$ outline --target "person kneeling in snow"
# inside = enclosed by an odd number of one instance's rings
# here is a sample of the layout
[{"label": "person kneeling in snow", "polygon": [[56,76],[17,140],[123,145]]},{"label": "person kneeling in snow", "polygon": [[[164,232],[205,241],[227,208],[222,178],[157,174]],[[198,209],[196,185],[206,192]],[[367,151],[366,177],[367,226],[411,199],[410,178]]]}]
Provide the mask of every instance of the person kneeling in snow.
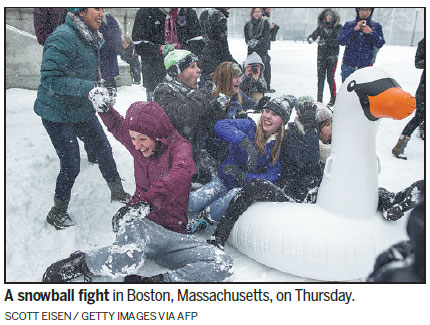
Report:
[{"label": "person kneeling in snow", "polygon": [[[129,204],[119,210],[112,219],[113,230],[116,234],[115,242],[110,246],[86,253],[80,252],[73,253],[70,257],[53,264],[47,269],[43,277],[43,282],[64,282],[83,275],[86,280],[92,275],[126,276],[124,282],[204,282],[221,281],[231,275],[232,259],[222,251],[193,236],[186,235],[187,216],[186,214],[192,176],[195,172],[195,164],[192,158],[192,146],[174,128],[164,110],[156,102],[135,102],[129,108],[124,119],[110,104],[107,91],[103,88],[99,88],[90,94],[90,98],[104,123],[117,140],[122,143],[134,158],[136,190]],[[159,264],[173,270],[165,273],[147,277],[129,274],[138,272],[147,257],[153,259]]]}]

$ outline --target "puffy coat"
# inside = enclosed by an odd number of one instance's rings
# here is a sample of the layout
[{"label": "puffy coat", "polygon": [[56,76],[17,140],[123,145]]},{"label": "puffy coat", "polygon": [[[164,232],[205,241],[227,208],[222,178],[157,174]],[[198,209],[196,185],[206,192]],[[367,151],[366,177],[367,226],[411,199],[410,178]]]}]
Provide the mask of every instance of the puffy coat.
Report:
[{"label": "puffy coat", "polygon": [[33,12],[34,24],[35,33],[39,44],[43,46],[46,40],[60,23],[61,18],[66,9],[67,8],[34,8]]},{"label": "puffy coat", "polygon": [[318,136],[316,132],[304,133],[297,118],[296,121],[288,123],[288,127],[286,130],[285,138],[283,142],[281,152],[283,163],[282,179],[279,184],[286,194],[297,201],[302,202],[306,197],[309,190],[319,186],[322,178],[322,172],[320,164],[320,152]]},{"label": "puffy coat", "polygon": [[[106,113],[100,113],[101,119],[116,139],[124,145],[134,158],[134,171],[136,186],[136,190],[129,204],[133,204],[140,201],[144,201],[150,204],[154,210],[146,217],[169,230],[181,233],[186,233],[188,202],[192,176],[196,171],[194,162],[192,158],[192,151],[190,143],[183,138],[174,128],[163,109],[154,102],[136,102],[130,106],[124,118],[112,108]],[[148,158],[144,157],[141,152],[135,149],[130,137],[129,130],[139,132],[147,135],[153,139],[157,139],[158,147],[154,155]]]},{"label": "puffy coat", "polygon": [[227,19],[229,14],[224,8],[210,8],[202,12],[199,19],[202,30],[204,45],[202,51],[201,62],[200,66],[203,73],[208,74],[212,73],[220,63],[228,61],[232,62],[236,62],[230,52],[227,37],[228,37],[227,28]]},{"label": "puffy coat", "polygon": [[[134,42],[141,42],[135,45],[137,53],[141,56],[143,79],[143,86],[153,90],[163,79],[166,74],[163,55],[159,51],[161,46],[165,44],[164,37],[166,14],[158,8],[142,8],[137,11],[132,33],[132,38]],[[190,40],[201,35],[201,31],[196,12],[190,8],[180,8],[176,22],[177,37],[182,49],[188,50],[199,56],[202,44],[202,41],[192,41]]]},{"label": "puffy coat", "polygon": [[[334,10],[330,9],[325,9],[319,14],[318,19],[318,26],[316,30],[308,37],[315,41],[319,36],[318,47],[318,56],[327,57],[337,57],[339,53],[339,44],[338,40],[339,36],[342,26],[339,22],[340,20],[339,15]],[[331,14],[333,20],[329,23],[325,22],[325,18],[327,14]]]},{"label": "puffy coat", "polygon": [[281,158],[274,164],[271,156],[271,152],[275,142],[275,139],[266,144],[266,151],[264,155],[259,154],[258,157],[256,170],[252,172],[247,170],[247,155],[239,146],[240,142],[247,137],[254,142],[254,137],[257,127],[256,123],[252,119],[248,118],[246,119],[226,119],[218,121],[215,126],[215,134],[221,139],[231,144],[229,154],[221,166],[218,175],[228,189],[239,187],[241,187],[233,177],[224,173],[223,170],[224,166],[231,164],[237,165],[240,169],[246,173],[246,181],[248,182],[253,179],[258,178],[265,179],[275,183],[280,179],[282,167]]},{"label": "puffy coat", "polygon": [[122,34],[119,24],[113,16],[109,14],[105,14],[102,23],[100,27],[100,31],[103,35],[105,42],[100,50],[100,66],[102,78],[106,80],[111,80],[119,74],[118,60],[117,57],[122,49],[122,42],[121,38]]},{"label": "puffy coat", "polygon": [[342,63],[354,67],[361,68],[371,66],[374,61],[374,48],[380,49],[385,43],[381,25],[377,22],[372,21],[373,9],[372,12],[366,20],[368,26],[374,31],[368,35],[360,31],[355,31],[354,28],[356,26],[357,22],[362,20],[359,16],[357,7],[356,12],[356,17],[354,21],[346,22],[341,31],[339,37],[339,44],[346,47],[345,49]]},{"label": "puffy coat", "polygon": [[43,118],[52,122],[75,123],[87,120],[91,115],[95,114],[93,107],[88,97],[89,91],[93,88],[98,76],[99,54],[99,47],[89,42],[68,15],[66,17],[65,23],[57,27],[53,33],[47,39],[44,46],[41,67],[41,83],[38,89],[37,98],[34,105],[34,109],[37,114]]},{"label": "puffy coat", "polygon": [[261,57],[255,52],[254,52],[248,56],[243,65],[244,69],[249,65],[256,64],[260,64],[261,68],[260,75],[256,81],[251,75],[242,74],[241,80],[240,89],[244,92],[249,96],[256,92],[265,93],[267,90],[267,85],[265,80],[263,74],[265,67],[264,63],[262,61]]},{"label": "puffy coat", "polygon": [[[425,106],[425,70],[423,70],[420,81],[419,85],[416,92],[416,101],[417,105],[416,106],[417,110],[424,110]],[[415,57],[415,67],[418,69],[425,69],[425,39],[423,38],[418,44],[417,51]]]},{"label": "puffy coat", "polygon": [[176,130],[186,139],[192,144],[193,152],[193,157],[198,165],[199,158],[202,147],[202,140],[205,135],[211,133],[216,121],[221,118],[222,111],[216,106],[211,91],[205,88],[199,89],[191,89],[177,80],[172,78],[168,75],[164,81],[158,85],[154,92],[154,101],[164,108],[169,118]]}]

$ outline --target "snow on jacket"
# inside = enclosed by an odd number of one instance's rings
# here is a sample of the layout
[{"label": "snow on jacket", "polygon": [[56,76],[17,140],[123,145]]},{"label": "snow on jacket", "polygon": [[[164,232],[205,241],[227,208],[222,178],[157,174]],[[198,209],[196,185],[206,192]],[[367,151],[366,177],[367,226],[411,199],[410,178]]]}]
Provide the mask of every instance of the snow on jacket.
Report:
[{"label": "snow on jacket", "polygon": [[121,29],[118,22],[113,16],[109,14],[105,14],[101,25],[99,30],[103,35],[105,42],[100,50],[100,67],[102,78],[106,80],[111,80],[118,75],[119,75],[118,60],[117,58],[118,54],[122,48],[122,42],[121,38],[122,34]]},{"label": "snow on jacket", "polygon": [[46,40],[56,28],[60,24],[60,20],[63,14],[66,9],[64,8],[34,8],[33,12],[34,24],[35,33],[39,44],[43,46]]},{"label": "snow on jacket", "polygon": [[285,194],[301,203],[306,197],[308,191],[320,185],[322,177],[322,172],[320,164],[320,149],[318,136],[316,132],[311,132],[305,133],[301,124],[296,117],[295,122],[289,122],[287,126],[285,137],[282,146],[281,152],[283,164],[282,179],[279,186],[284,190]]},{"label": "snow on jacket", "polygon": [[253,179],[258,178],[265,179],[275,183],[280,179],[282,167],[281,163],[282,159],[281,158],[274,164],[271,156],[271,152],[275,142],[274,139],[266,143],[266,151],[264,155],[258,153],[257,168],[252,172],[247,170],[247,155],[239,146],[240,142],[247,137],[254,143],[254,137],[257,127],[256,123],[252,119],[248,118],[246,119],[226,119],[218,121],[215,126],[215,134],[221,139],[231,144],[229,154],[221,166],[218,175],[228,189],[239,187],[241,187],[233,177],[224,173],[223,170],[224,166],[231,164],[237,165],[240,169],[246,173],[246,181],[248,182]]},{"label": "snow on jacket", "polygon": [[[157,8],[142,8],[137,11],[132,33],[132,38],[135,43],[137,53],[141,56],[143,79],[143,86],[153,90],[163,79],[166,74],[163,55],[159,51],[161,46],[165,44],[164,36],[165,32],[165,27],[166,13]],[[195,11],[190,8],[180,8],[176,21],[176,28],[178,40],[182,48],[191,51],[198,56],[203,42],[192,39],[201,35],[200,25]]]},{"label": "snow on jacket", "polygon": [[340,33],[339,40],[339,44],[346,47],[345,48],[342,64],[346,64],[354,67],[361,68],[369,66],[374,63],[374,48],[380,49],[385,43],[381,25],[377,22],[371,20],[373,13],[373,8],[372,12],[366,20],[368,26],[374,31],[369,34],[365,34],[359,30],[355,32],[354,28],[358,21],[364,20],[359,17],[358,10],[356,8],[356,17],[354,21],[346,22]]},{"label": "snow on jacket", "polygon": [[[186,233],[187,217],[187,210],[192,176],[196,171],[194,162],[192,158],[192,151],[190,143],[183,138],[174,128],[163,109],[155,102],[136,102],[130,106],[124,118],[112,108],[106,113],[99,114],[103,122],[118,141],[122,143],[134,158],[134,171],[136,186],[136,190],[129,204],[133,204],[140,201],[144,201],[150,204],[154,210],[146,217],[169,230],[181,233]],[[129,130],[137,131],[157,140],[158,146],[154,155],[148,158],[144,157],[141,152],[135,149],[130,137]]]},{"label": "snow on jacket", "polygon": [[[315,41],[319,36],[318,47],[318,57],[337,57],[339,53],[339,44],[338,40],[339,36],[342,26],[339,22],[340,20],[338,13],[331,9],[325,9],[319,14],[318,19],[318,26],[316,30],[308,37]],[[329,23],[325,21],[326,14],[331,14],[333,20]]]},{"label": "snow on jacket", "polygon": [[210,8],[202,12],[199,19],[202,30],[204,46],[202,50],[201,64],[199,64],[203,73],[208,74],[212,73],[220,63],[229,61],[232,62],[236,62],[230,52],[227,37],[228,37],[227,30],[227,19],[229,14],[224,8]]},{"label": "snow on jacket", "polygon": [[95,114],[92,104],[88,98],[89,91],[93,88],[98,76],[99,54],[99,46],[89,41],[83,34],[73,21],[67,14],[65,23],[57,27],[53,33],[47,39],[44,46],[41,67],[41,83],[38,89],[37,98],[34,105],[35,112],[44,119],[54,122],[66,123],[75,123],[87,120],[91,115]]},{"label": "snow on jacket", "polygon": [[206,88],[192,89],[181,83],[177,78],[173,78],[166,74],[164,82],[160,83],[154,91],[154,101],[164,108],[172,124],[179,133],[192,144],[193,152],[193,157],[198,165],[201,149],[202,139],[205,135],[210,133],[214,126],[216,121],[221,118],[221,112],[214,103],[212,92]]},{"label": "snow on jacket", "polygon": [[244,29],[245,42],[247,43],[248,47],[248,56],[253,52],[255,52],[261,56],[261,57],[266,56],[270,46],[270,24],[268,20],[262,17],[258,19],[252,18],[245,24]]}]

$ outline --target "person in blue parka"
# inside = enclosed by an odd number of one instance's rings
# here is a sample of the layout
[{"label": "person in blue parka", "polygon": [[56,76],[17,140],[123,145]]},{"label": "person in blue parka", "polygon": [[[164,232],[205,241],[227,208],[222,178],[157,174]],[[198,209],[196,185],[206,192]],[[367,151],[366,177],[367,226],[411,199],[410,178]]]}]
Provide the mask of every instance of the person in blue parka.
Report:
[{"label": "person in blue parka", "polygon": [[99,65],[99,49],[102,42],[102,36],[98,31],[104,15],[102,8],[69,8],[64,22],[49,36],[44,45],[41,69],[41,78],[34,107],[34,111],[39,115],[60,160],[60,171],[57,178],[54,199],[54,205],[48,213],[47,221],[57,229],[62,229],[74,225],[67,211],[73,185],[80,169],[80,156],[77,136],[96,154],[100,170],[111,191],[111,200],[127,202],[130,197],[123,188],[112,153],[112,149],[100,123],[95,114],[92,104],[88,98],[89,92],[93,89],[100,78]]},{"label": "person in blue parka", "polygon": [[339,44],[345,47],[341,70],[342,82],[352,73],[356,70],[373,65],[375,58],[375,48],[379,50],[385,43],[381,25],[371,19],[375,8],[356,8],[356,18],[352,21],[346,22],[341,31],[339,37]]}]

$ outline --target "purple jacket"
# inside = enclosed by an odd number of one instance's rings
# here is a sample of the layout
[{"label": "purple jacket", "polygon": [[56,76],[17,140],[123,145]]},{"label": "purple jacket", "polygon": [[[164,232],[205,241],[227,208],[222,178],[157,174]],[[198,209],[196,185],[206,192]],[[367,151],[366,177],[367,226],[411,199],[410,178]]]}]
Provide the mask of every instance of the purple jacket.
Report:
[{"label": "purple jacket", "polygon": [[[164,110],[154,102],[134,102],[127,111],[125,119],[112,107],[107,113],[99,114],[102,120],[114,137],[125,146],[134,158],[134,170],[136,186],[136,190],[129,204],[144,201],[150,204],[154,210],[146,217],[169,230],[181,233],[186,233],[187,217],[187,210],[192,177],[196,170],[192,155],[191,144],[183,138],[174,128]],[[145,158],[140,151],[136,150],[130,138],[129,130],[131,130],[145,134],[158,141],[158,148],[155,154],[149,158]]]},{"label": "purple jacket", "polygon": [[44,45],[46,40],[51,34],[59,24],[59,21],[62,15],[66,8],[34,8],[33,12],[35,33],[38,41],[40,45]]},{"label": "purple jacket", "polygon": [[110,14],[105,14],[105,15],[99,30],[103,35],[103,38],[105,41],[100,50],[100,66],[102,78],[105,80],[111,80],[119,74],[118,60],[117,57],[122,49],[122,42],[121,38],[122,34],[120,26],[116,19]]}]

